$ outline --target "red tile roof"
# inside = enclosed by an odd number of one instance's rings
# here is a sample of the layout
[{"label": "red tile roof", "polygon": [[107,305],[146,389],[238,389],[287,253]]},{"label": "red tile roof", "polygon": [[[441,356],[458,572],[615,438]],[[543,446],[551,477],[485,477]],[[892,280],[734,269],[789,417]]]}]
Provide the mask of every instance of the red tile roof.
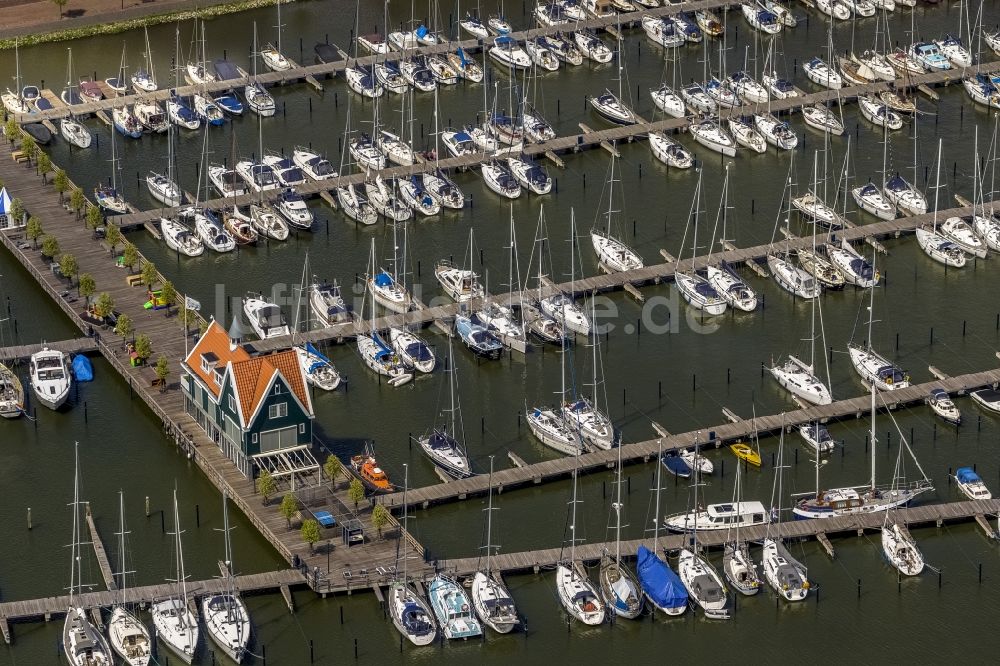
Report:
[{"label": "red tile roof", "polygon": [[209,326],[186,358],[185,363],[189,370],[199,377],[217,399],[219,395],[220,388],[216,383],[210,372],[206,373],[202,368],[201,359],[202,354],[209,352],[213,353],[218,359],[216,366],[222,372],[230,362],[244,361],[251,357],[242,347],[238,346],[233,350],[230,349],[230,339],[227,332],[216,321],[212,321]]}]

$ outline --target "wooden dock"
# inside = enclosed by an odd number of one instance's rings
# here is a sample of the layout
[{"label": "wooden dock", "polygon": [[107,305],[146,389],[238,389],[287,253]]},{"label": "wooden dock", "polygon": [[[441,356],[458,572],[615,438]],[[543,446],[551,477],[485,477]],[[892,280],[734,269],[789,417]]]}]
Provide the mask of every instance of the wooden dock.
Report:
[{"label": "wooden dock", "polygon": [[[849,534],[881,529],[885,515],[878,513],[820,519],[793,520],[766,526],[742,528],[740,536],[750,542],[760,542],[768,536],[780,536],[788,540],[818,539],[826,551],[830,535]],[[910,527],[976,520],[988,515],[996,515],[1000,508],[999,499],[924,505],[900,509],[894,512],[896,520]],[[542,550],[501,553],[491,557],[491,566],[504,573],[532,571],[536,573],[542,569],[550,568],[567,559],[568,549],[552,548]],[[666,533],[655,545],[652,538],[621,541],[621,551],[625,557],[632,558],[640,545],[656,552],[678,550],[683,547],[690,547],[690,535]],[[442,571],[458,577],[474,574],[482,565],[479,557],[438,561]],[[576,545],[576,555],[579,562],[597,562],[604,554],[615,550],[614,542]],[[728,537],[726,530],[699,532],[698,545],[707,549],[720,549]],[[828,552],[832,557],[832,544]]]},{"label": "wooden dock", "polygon": [[[746,419],[733,415],[736,420],[695,430],[622,445],[620,454],[623,462],[631,463],[648,461],[655,458],[658,450],[669,451],[692,446],[697,442],[708,450],[751,437],[754,433],[765,434],[813,421],[827,422],[839,419],[860,418],[870,411],[870,395],[863,395],[854,398],[839,400],[825,406],[811,406],[778,414]],[[511,488],[569,477],[576,468],[582,471],[613,467],[619,455],[618,448],[582,454],[578,457],[565,457],[494,471],[492,476],[495,492],[502,492]],[[907,388],[879,394],[876,409],[894,409],[905,405],[923,403],[931,389],[939,387],[954,395],[1000,382],[1000,368],[962,375],[911,386]],[[489,492],[489,475],[478,475],[448,483],[409,489],[406,494],[407,505],[427,507],[433,504],[463,499],[471,495],[481,495]],[[394,509],[402,508],[403,494],[398,492],[378,497],[380,502]]]},{"label": "wooden dock", "polygon": [[46,348],[72,355],[84,353],[97,353],[98,345],[94,339],[87,337],[82,337],[74,339],[34,344],[5,347],[0,347],[0,361],[14,361],[28,358]]},{"label": "wooden dock", "polygon": [[96,557],[106,588],[110,591],[114,591],[118,589],[115,580],[114,573],[109,560],[105,547],[95,524],[89,503],[88,502],[86,510],[86,520],[92,545],[94,549]]}]

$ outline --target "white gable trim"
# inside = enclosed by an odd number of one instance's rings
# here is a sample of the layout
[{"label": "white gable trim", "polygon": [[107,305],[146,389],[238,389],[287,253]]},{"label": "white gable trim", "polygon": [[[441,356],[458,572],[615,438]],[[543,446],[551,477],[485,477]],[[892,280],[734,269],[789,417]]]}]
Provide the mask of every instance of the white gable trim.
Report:
[{"label": "white gable trim", "polygon": [[302,411],[306,413],[309,418],[312,418],[311,402],[310,409],[306,408],[292,389],[287,380],[276,367],[268,382],[262,398],[254,407],[249,419],[246,422],[247,429],[255,421],[259,414],[266,397],[270,396],[277,378],[280,376],[293,399]]}]

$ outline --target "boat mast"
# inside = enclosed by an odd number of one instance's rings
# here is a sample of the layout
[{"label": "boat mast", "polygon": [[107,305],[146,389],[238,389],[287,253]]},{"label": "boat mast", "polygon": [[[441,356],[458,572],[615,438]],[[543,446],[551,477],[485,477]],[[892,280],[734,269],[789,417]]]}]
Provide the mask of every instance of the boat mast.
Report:
[{"label": "boat mast", "polygon": [[449,355],[448,359],[449,371],[450,405],[449,416],[449,426],[448,433],[454,438],[457,432],[455,418],[456,409],[455,400],[455,374],[456,370],[454,362],[452,342],[452,336],[448,336],[448,349]]},{"label": "boat mast", "polygon": [[119,490],[120,508],[120,518],[119,547],[121,566],[120,572],[121,580],[119,586],[121,594],[121,604],[124,605],[126,600],[126,573],[132,573],[126,571],[125,536],[127,533],[125,530],[123,500],[123,492]]},{"label": "boat mast", "polygon": [[492,505],[493,489],[493,482],[492,484],[494,456],[492,454],[489,458],[490,463],[489,482],[487,516],[486,563],[485,572],[487,577],[491,577],[491,558],[493,546],[491,542],[492,518],[492,511],[494,510]]},{"label": "boat mast", "polygon": [[[875,454],[876,444],[875,421],[875,380],[870,380],[871,388],[870,392],[871,396],[871,401],[870,405],[871,411],[870,441],[871,457],[871,473],[870,486],[873,491],[875,487]],[[868,308],[869,312],[868,333],[868,351],[872,354],[872,331],[873,317],[874,295],[874,285],[870,289],[871,293],[870,304]]]},{"label": "boat mast", "polygon": [[661,476],[663,463],[662,462],[662,439],[657,439],[657,462],[656,485],[655,497],[654,520],[654,553],[658,547],[658,542],[660,506]]},{"label": "boat mast", "polygon": [[78,442],[75,442],[74,447],[75,460],[74,477],[74,496],[72,505],[73,509],[71,555],[71,580],[69,588],[70,607],[72,607],[77,584],[80,582],[80,558],[78,554],[79,548],[79,473],[79,465]]},{"label": "boat mast", "polygon": [[[181,596],[181,600],[183,608],[187,608],[186,577],[183,559],[183,553],[181,539],[181,532],[179,524],[179,516],[177,498],[177,492],[175,488],[174,493],[174,522],[175,528],[176,550],[178,561],[178,581],[180,586]],[[180,615],[183,619],[184,614]]]},{"label": "boat mast", "polygon": [[148,27],[144,27],[146,49],[145,53],[146,67],[147,74],[154,87],[156,84],[156,80],[152,55],[148,34]]},{"label": "boat mast", "polygon": [[280,56],[281,50],[281,30],[282,26],[281,21],[281,11],[280,13],[281,0],[277,0],[276,4],[277,6],[277,38],[276,49]]},{"label": "boat mast", "polygon": [[941,157],[942,139],[939,137],[936,165],[936,178],[933,217],[932,216],[933,231],[936,235],[937,231],[938,202],[940,183],[940,167]]},{"label": "boat mast", "polygon": [[408,556],[405,550],[407,548],[408,536],[408,506],[406,501],[408,486],[408,464],[404,463],[404,479],[403,502],[403,538],[402,542],[404,550],[402,567],[403,573],[403,584],[405,585],[407,581],[407,566]]},{"label": "boat mast", "polygon": [[622,447],[618,445],[617,468],[617,489],[616,500],[613,506],[616,516],[615,541],[615,562],[616,566],[620,566],[620,559],[621,511],[622,507],[621,496],[622,474],[622,455],[621,451]]}]

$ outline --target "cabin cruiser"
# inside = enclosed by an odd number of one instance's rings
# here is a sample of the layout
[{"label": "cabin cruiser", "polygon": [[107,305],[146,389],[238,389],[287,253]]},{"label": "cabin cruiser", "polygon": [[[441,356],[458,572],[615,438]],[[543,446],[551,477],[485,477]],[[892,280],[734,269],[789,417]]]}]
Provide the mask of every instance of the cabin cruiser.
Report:
[{"label": "cabin cruiser", "polygon": [[259,294],[249,294],[242,299],[243,311],[251,327],[261,340],[289,335],[290,330],[284,315],[279,306],[267,301]]},{"label": "cabin cruiser", "polygon": [[817,455],[824,455],[832,453],[836,446],[836,442],[832,437],[828,429],[818,421],[815,421],[799,425],[799,434]]},{"label": "cabin cruiser", "polygon": [[743,528],[769,524],[770,520],[770,513],[761,502],[753,501],[743,501],[714,504],[710,504],[703,510],[698,510],[669,516],[664,519],[664,524],[667,529],[677,532],[729,530],[737,527]]},{"label": "cabin cruiser", "polygon": [[505,35],[497,36],[493,41],[493,45],[489,50],[490,57],[499,64],[508,67],[511,71],[529,69],[532,64],[531,58],[525,50],[513,39]]},{"label": "cabin cruiser", "polygon": [[42,350],[31,355],[29,365],[30,385],[39,402],[50,409],[57,410],[66,402],[72,382],[68,355],[60,351],[43,347]]},{"label": "cabin cruiser", "polygon": [[342,295],[340,286],[336,283],[324,283],[311,284],[309,291],[309,299],[310,311],[317,322],[324,327],[350,320],[351,314]]},{"label": "cabin cruiser", "polygon": [[337,177],[339,175],[330,162],[313,151],[301,147],[295,149],[293,152],[292,160],[308,177],[314,180],[319,181]]},{"label": "cabin cruiser", "polygon": [[456,302],[463,303],[475,298],[483,298],[484,290],[475,273],[471,270],[458,268],[451,261],[443,259],[438,262],[434,269],[435,275],[443,290]]}]

